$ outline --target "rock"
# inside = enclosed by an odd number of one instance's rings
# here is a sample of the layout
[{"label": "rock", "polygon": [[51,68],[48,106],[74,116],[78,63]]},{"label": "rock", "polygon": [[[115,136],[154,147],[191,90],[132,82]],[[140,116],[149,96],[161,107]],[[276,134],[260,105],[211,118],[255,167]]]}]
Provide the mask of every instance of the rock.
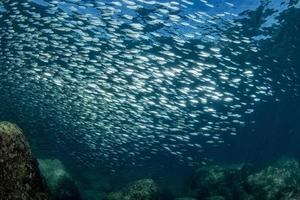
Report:
[{"label": "rock", "polygon": [[30,149],[29,145],[24,136],[21,129],[17,125],[7,122],[0,122],[0,198],[5,196],[5,200],[14,200],[18,199],[27,200],[36,200],[40,199],[45,200],[49,199],[47,193],[46,187],[40,174],[36,160],[33,156]]},{"label": "rock", "polygon": [[38,160],[39,164],[39,167],[43,176],[44,177],[48,187],[51,195],[54,200],[80,200],[80,194],[75,182],[70,175],[65,169],[62,163],[57,159],[46,159],[42,160]]},{"label": "rock", "polygon": [[268,200],[285,200],[300,199],[300,171],[299,162],[295,159],[285,158],[281,159],[272,166],[266,168],[255,174],[249,176],[247,182],[247,186],[250,194],[252,194],[251,199],[257,200],[261,199]]},{"label": "rock", "polygon": [[107,197],[106,200],[156,200],[158,191],[157,187],[155,183],[152,179],[142,179],[132,183],[118,191],[110,193]]},{"label": "rock", "polygon": [[202,167],[196,170],[192,178],[191,189],[190,194],[198,199],[205,199],[214,197],[215,199],[220,196],[226,199],[245,199],[247,195],[245,191],[243,186],[247,179],[247,177],[250,173],[252,168],[247,165],[243,165],[230,167],[223,167],[215,165],[213,166],[208,166]]}]

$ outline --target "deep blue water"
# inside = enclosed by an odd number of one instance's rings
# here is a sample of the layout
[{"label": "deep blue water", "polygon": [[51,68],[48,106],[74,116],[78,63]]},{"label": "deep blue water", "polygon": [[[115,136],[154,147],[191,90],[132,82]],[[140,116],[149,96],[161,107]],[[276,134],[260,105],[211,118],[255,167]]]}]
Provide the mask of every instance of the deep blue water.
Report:
[{"label": "deep blue water", "polygon": [[164,183],[185,176],[198,166],[213,163],[231,163],[250,162],[261,166],[285,155],[300,157],[300,99],[299,95],[300,81],[300,1],[225,1],[221,0],[201,1],[122,1],[55,1],[3,0],[0,11],[0,35],[1,39],[0,64],[0,119],[14,122],[20,125],[28,139],[37,158],[60,158],[69,169],[75,172],[82,170],[99,170],[125,180],[137,177],[152,176]]}]

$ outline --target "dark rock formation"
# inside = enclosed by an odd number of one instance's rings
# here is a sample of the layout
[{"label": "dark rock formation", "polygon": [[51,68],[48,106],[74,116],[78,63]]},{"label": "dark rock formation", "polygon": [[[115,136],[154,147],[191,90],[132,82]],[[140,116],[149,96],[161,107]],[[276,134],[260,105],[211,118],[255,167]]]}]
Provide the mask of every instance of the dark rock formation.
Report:
[{"label": "dark rock formation", "polygon": [[212,166],[202,167],[196,170],[192,179],[191,190],[190,195],[200,200],[300,200],[300,166],[297,160],[289,158],[285,158],[279,160],[274,164],[260,171],[256,172],[246,165],[243,165],[239,167],[230,167]]},{"label": "dark rock formation", "polygon": [[149,179],[142,179],[129,184],[127,187],[125,187],[118,191],[110,193],[107,197],[106,200],[156,200],[158,191],[157,187],[153,180]]},{"label": "dark rock formation", "polygon": [[248,187],[248,191],[251,195],[250,200],[256,200],[260,199],[269,200],[296,200],[300,199],[300,168],[298,160],[285,158],[279,160],[273,165],[266,168],[255,174],[249,176],[247,180]]},{"label": "dark rock formation", "polygon": [[39,160],[39,167],[43,176],[44,177],[48,187],[51,195],[54,200],[80,200],[80,194],[78,189],[74,181],[71,176],[66,170],[61,162],[57,159],[47,159],[43,160]]},{"label": "dark rock formation", "polygon": [[44,186],[43,180],[39,172],[37,163],[32,154],[28,144],[23,134],[21,129],[16,125],[8,122],[0,122],[0,199],[7,200],[47,200],[48,198],[45,185]]},{"label": "dark rock formation", "polygon": [[244,186],[247,176],[251,173],[251,168],[247,165],[240,165],[242,166],[232,167],[208,166],[202,167],[196,170],[192,178],[191,189],[191,195],[199,199],[228,199],[233,200],[246,199],[247,194],[244,190]]}]

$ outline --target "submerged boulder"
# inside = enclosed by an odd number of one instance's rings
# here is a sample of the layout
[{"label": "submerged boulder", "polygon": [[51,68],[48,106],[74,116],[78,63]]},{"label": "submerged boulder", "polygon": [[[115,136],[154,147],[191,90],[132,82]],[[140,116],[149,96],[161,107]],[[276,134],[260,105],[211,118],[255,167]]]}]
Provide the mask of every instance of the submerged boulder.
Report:
[{"label": "submerged boulder", "polygon": [[279,160],[274,164],[259,171],[255,171],[248,165],[242,165],[238,167],[233,167],[211,166],[202,167],[196,170],[192,178],[191,190],[190,195],[202,200],[238,200],[242,199],[247,200],[300,200],[300,163],[295,159],[285,158]]},{"label": "submerged boulder", "polygon": [[252,171],[250,165],[244,165],[229,167],[225,167],[215,165],[211,166],[207,166],[201,167],[194,172],[191,183],[190,194],[198,199],[247,199],[247,194],[244,188],[244,183],[246,182],[248,174]]},{"label": "submerged boulder", "polygon": [[45,185],[39,171],[37,163],[31,152],[29,145],[24,136],[21,129],[16,125],[9,122],[0,122],[0,198],[4,198],[6,200],[14,200],[18,199],[27,200],[47,200],[48,198]]},{"label": "submerged boulder", "polygon": [[57,159],[46,159],[42,160],[39,160],[39,167],[43,176],[44,177],[48,187],[51,195],[54,200],[80,200],[80,194],[78,189],[74,181],[71,176],[66,170],[61,161]]},{"label": "submerged boulder", "polygon": [[107,197],[106,200],[156,200],[158,191],[157,187],[155,183],[152,179],[142,179],[132,183],[118,191],[110,193]]},{"label": "submerged boulder", "polygon": [[288,158],[284,158],[279,160],[273,165],[266,168],[255,174],[249,176],[247,182],[249,193],[252,194],[250,200],[257,200],[261,199],[268,200],[293,200],[300,199],[300,169],[299,162],[295,159]]}]

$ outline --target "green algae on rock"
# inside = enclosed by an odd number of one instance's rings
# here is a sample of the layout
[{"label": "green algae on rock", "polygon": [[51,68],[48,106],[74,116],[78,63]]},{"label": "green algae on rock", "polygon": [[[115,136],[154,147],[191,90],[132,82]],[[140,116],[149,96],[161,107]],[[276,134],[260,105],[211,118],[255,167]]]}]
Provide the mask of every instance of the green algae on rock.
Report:
[{"label": "green algae on rock", "polygon": [[110,193],[107,197],[106,200],[156,200],[157,198],[158,189],[155,183],[152,179],[142,179],[132,183],[118,191]]},{"label": "green algae on rock", "polygon": [[39,167],[49,189],[51,196],[54,200],[80,200],[80,194],[75,182],[71,176],[66,170],[64,166],[60,160],[56,159],[38,159]]},{"label": "green algae on rock", "polygon": [[242,165],[239,167],[209,166],[202,167],[196,170],[192,179],[190,195],[202,200],[300,200],[300,165],[297,159],[285,158],[279,160],[273,164],[259,171],[254,171],[250,165]]},{"label": "green algae on rock", "polygon": [[194,196],[198,199],[246,199],[247,194],[243,186],[246,181],[252,170],[250,165],[228,166],[222,166],[215,165],[211,166],[204,166],[199,168],[194,172],[191,183],[190,195]]},{"label": "green algae on rock", "polygon": [[282,200],[293,200],[300,199],[300,167],[299,163],[296,159],[288,158],[284,158],[279,160],[274,164],[266,168],[255,174],[249,176],[247,180],[249,191],[252,197],[248,199],[258,199],[271,200],[275,199]]},{"label": "green algae on rock", "polygon": [[36,160],[32,154],[28,143],[20,128],[15,124],[8,122],[0,122],[0,198],[7,200],[14,200],[18,199],[27,200],[45,200],[49,199],[47,194],[47,190],[40,174]]},{"label": "green algae on rock", "polygon": [[39,161],[39,167],[49,189],[51,195],[54,200],[80,200],[80,194],[75,182],[71,176],[66,170],[64,166],[60,160],[56,159],[48,159],[40,160],[39,158],[38,163]]}]

